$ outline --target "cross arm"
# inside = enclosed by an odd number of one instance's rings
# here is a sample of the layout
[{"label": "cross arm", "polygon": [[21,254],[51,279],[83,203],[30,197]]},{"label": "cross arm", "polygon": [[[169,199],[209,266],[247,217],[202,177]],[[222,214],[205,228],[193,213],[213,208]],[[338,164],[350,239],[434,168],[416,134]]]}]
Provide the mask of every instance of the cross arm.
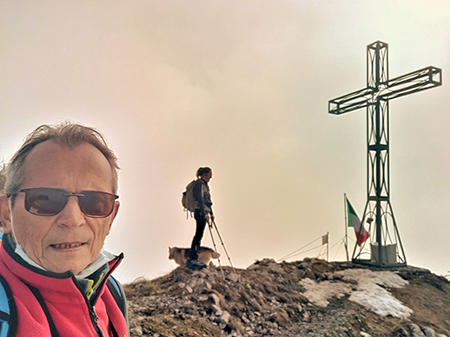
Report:
[{"label": "cross arm", "polygon": [[367,107],[368,103],[368,99],[373,93],[373,89],[369,88],[362,89],[349,94],[336,98],[329,101],[329,113],[332,114],[338,115],[353,111],[362,108]]},{"label": "cross arm", "polygon": [[389,80],[383,83],[386,87],[384,92],[380,94],[380,97],[386,99],[391,99],[396,98],[442,85],[442,70],[438,68],[430,66],[431,67],[424,68]]}]

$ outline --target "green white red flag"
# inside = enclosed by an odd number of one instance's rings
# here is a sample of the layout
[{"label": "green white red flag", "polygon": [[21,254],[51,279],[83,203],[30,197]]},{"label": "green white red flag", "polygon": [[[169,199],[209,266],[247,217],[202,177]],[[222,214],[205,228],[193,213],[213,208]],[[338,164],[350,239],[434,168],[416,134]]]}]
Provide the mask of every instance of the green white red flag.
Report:
[{"label": "green white red flag", "polygon": [[347,204],[348,220],[348,227],[353,227],[354,229],[357,240],[357,243],[360,247],[370,236],[369,231],[368,233],[362,224],[361,226],[361,222],[355,211],[347,198],[346,199]]}]

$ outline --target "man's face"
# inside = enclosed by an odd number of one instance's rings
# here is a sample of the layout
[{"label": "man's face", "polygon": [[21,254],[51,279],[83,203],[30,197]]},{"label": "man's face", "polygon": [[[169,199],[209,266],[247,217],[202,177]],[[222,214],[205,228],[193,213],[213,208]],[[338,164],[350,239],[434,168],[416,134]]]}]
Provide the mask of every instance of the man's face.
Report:
[{"label": "man's face", "polygon": [[[25,193],[18,193],[14,208],[8,214],[4,212],[5,202],[2,202],[2,219],[5,233],[11,233],[33,261],[50,271],[58,273],[70,271],[77,274],[97,258],[119,208],[119,202],[115,201],[114,209],[111,215],[105,218],[94,218],[88,217],[81,212],[77,197],[69,197],[67,203],[61,212],[52,216],[42,216],[34,215],[25,210],[24,205]],[[31,188],[42,187],[63,189],[69,192],[78,192],[86,190],[92,190],[112,193],[112,174],[110,165],[102,153],[95,147],[87,143],[83,143],[74,148],[68,148],[52,140],[37,145],[29,154],[25,160],[24,173],[24,185],[20,188]]]}]

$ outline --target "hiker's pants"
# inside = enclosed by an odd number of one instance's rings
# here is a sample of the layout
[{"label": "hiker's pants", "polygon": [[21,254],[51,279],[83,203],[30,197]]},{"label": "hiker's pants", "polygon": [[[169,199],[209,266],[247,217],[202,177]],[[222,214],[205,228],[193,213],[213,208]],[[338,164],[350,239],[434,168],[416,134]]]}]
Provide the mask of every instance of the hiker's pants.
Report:
[{"label": "hiker's pants", "polygon": [[192,260],[197,260],[198,258],[198,251],[200,246],[201,240],[203,236],[206,225],[206,221],[205,217],[206,216],[201,214],[199,209],[196,209],[194,213],[194,217],[196,221],[196,230],[191,246],[190,254],[189,258]]}]

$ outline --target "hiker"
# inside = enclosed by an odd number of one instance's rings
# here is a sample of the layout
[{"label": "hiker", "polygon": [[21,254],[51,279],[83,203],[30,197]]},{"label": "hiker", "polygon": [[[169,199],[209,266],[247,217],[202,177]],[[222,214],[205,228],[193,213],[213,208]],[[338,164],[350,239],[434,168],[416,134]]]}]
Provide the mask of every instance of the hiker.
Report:
[{"label": "hiker", "polygon": [[[98,130],[72,122],[66,122],[55,125],[42,125],[31,133],[6,167],[4,195],[0,196],[0,215],[4,232],[0,249],[0,281],[11,303],[9,319],[0,314],[1,332],[9,324],[9,336],[25,337],[34,336],[46,337],[55,336],[91,336],[120,337],[129,336],[124,297],[121,286],[110,275],[123,259],[123,254],[116,256],[103,250],[104,241],[118,212],[119,204],[117,193],[118,183],[118,168],[117,158]],[[5,305],[0,296],[1,311]]]},{"label": "hiker", "polygon": [[188,268],[193,269],[207,267],[203,262],[198,261],[198,252],[207,222],[210,225],[210,221],[214,221],[214,217],[212,209],[212,204],[209,186],[208,184],[212,176],[212,170],[208,167],[200,167],[197,171],[196,175],[197,177],[193,190],[193,196],[197,203],[194,213],[194,217],[196,221],[196,231],[192,241],[189,258],[186,263]]}]

